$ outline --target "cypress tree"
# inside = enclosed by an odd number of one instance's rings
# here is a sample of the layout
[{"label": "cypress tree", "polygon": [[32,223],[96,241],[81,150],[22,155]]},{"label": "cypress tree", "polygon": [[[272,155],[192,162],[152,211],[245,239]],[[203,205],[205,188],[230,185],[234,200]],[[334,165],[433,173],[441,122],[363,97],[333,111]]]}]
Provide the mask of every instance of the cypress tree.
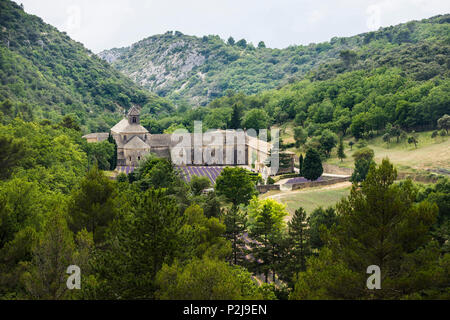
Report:
[{"label": "cypress tree", "polygon": [[115,170],[115,169],[117,165],[117,144],[115,140],[111,134],[112,133],[109,133],[108,140],[108,142],[112,143],[114,146],[114,153],[112,157],[109,161],[110,165],[110,170]]},{"label": "cypress tree", "polygon": [[299,172],[300,176],[303,176],[303,169],[304,161],[303,154],[301,154],[299,160]]},{"label": "cypress tree", "polygon": [[303,166],[303,175],[306,179],[311,180],[313,181],[318,179],[322,174],[323,173],[323,169],[321,160],[320,155],[318,151],[312,148],[311,148],[307,150]]},{"label": "cypress tree", "polygon": [[341,163],[343,159],[346,158],[345,152],[344,151],[344,147],[343,142],[341,137],[338,148],[337,153],[338,156],[341,161]]}]

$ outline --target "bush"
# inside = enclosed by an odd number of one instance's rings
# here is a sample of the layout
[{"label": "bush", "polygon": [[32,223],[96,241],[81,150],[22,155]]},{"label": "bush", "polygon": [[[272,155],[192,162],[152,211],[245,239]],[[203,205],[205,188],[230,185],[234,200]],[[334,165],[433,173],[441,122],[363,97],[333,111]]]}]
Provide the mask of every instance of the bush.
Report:
[{"label": "bush", "polygon": [[360,149],[368,146],[368,145],[367,141],[363,140],[360,140],[356,145],[357,148]]}]

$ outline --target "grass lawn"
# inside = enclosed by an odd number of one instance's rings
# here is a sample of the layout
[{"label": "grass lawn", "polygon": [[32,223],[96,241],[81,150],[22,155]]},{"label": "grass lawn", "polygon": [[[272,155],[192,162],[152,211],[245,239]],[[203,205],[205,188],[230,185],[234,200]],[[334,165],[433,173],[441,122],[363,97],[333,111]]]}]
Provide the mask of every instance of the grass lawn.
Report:
[{"label": "grass lawn", "polygon": [[288,191],[272,191],[261,195],[260,198],[265,198],[269,197],[274,199],[277,201],[286,205],[291,216],[301,205],[306,211],[309,214],[318,207],[327,207],[333,205],[338,202],[341,198],[349,195],[350,189],[349,182],[336,185],[329,186],[322,188],[313,188],[304,190]]},{"label": "grass lawn", "polygon": [[[382,141],[381,136],[368,141],[368,147],[374,150],[375,154],[375,162],[380,163],[383,158],[388,157],[390,161],[394,163],[400,171],[412,172],[421,171],[429,169],[436,170],[441,168],[450,169],[450,140],[448,136],[442,137],[431,138],[431,131],[418,133],[418,137],[419,143],[416,149],[414,145],[409,144],[405,141],[395,143],[395,138],[388,144]],[[352,151],[347,143],[351,140],[345,140],[345,152],[348,157],[341,162],[333,153],[333,157],[326,162],[340,166],[353,167],[353,160],[352,155],[357,149],[354,144]]]},{"label": "grass lawn", "polygon": [[[389,144],[382,141],[381,136],[368,140],[368,147],[374,150],[375,154],[375,162],[380,163],[383,158],[388,157],[391,162],[395,164],[398,170],[402,172],[421,172],[429,169],[434,170],[445,169],[450,170],[450,136],[431,138],[432,131],[426,131],[417,133],[418,141],[417,149],[413,144],[408,144],[407,141],[401,141],[397,143],[394,137]],[[344,167],[353,168],[354,164],[352,154],[358,149],[355,144],[352,151],[347,143],[351,140],[355,142],[355,139],[346,138],[344,141],[345,152],[347,157],[341,162],[337,157],[336,152],[336,148],[333,149],[331,158],[326,160],[326,162],[332,164]],[[288,122],[280,127],[281,138],[286,142],[293,142],[293,122]],[[299,155],[299,151],[295,148],[288,149]]]}]

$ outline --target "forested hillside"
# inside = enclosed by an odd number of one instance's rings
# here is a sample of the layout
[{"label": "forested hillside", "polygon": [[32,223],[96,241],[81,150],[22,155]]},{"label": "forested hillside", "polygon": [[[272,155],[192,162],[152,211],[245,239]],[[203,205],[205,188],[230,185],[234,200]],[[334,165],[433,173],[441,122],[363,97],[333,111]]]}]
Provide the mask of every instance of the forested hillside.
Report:
[{"label": "forested hillside", "polygon": [[81,44],[70,39],[66,34],[43,22],[41,18],[25,13],[22,7],[9,0],[0,0],[0,102],[8,101],[0,106],[0,121],[5,121],[19,115],[27,120],[45,118],[56,122],[64,115],[70,115],[79,122],[85,131],[105,130],[115,123],[131,104],[138,104],[144,107],[147,112],[156,113],[171,112],[172,106],[169,102],[143,90],[136,85],[132,81],[115,70]]},{"label": "forested hillside", "polygon": [[449,64],[448,56],[449,48],[450,15],[444,15],[418,21],[414,21],[346,38],[333,38],[328,42],[316,44],[293,46],[283,49],[268,49],[262,41],[256,46],[243,39],[236,41],[231,38],[225,42],[217,36],[198,37],[185,35],[178,31],[152,36],[125,48],[117,48],[101,52],[99,56],[110,62],[118,69],[149,90],[176,100],[183,99],[194,105],[205,105],[213,99],[223,96],[228,89],[248,94],[254,94],[306,78],[317,80],[327,79],[344,72],[361,69],[368,69],[384,66],[401,68],[404,72],[417,80],[427,80],[435,76],[447,73]]}]

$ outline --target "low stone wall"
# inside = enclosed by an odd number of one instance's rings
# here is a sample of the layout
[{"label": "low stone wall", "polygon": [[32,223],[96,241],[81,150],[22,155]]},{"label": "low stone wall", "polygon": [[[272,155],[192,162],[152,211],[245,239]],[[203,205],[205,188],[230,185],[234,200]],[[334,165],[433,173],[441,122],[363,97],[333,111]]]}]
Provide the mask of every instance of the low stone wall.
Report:
[{"label": "low stone wall", "polygon": [[343,182],[349,181],[350,177],[337,177],[332,179],[320,181],[315,181],[300,183],[292,184],[292,190],[307,188],[319,186],[330,185],[338,183]]},{"label": "low stone wall", "polygon": [[335,165],[324,163],[322,164],[324,173],[334,174],[343,175],[350,175],[353,173],[353,169],[344,167],[340,167]]},{"label": "low stone wall", "polygon": [[261,193],[265,193],[271,190],[280,190],[280,185],[274,184],[270,184],[272,185],[258,185],[256,186],[257,190]]}]

